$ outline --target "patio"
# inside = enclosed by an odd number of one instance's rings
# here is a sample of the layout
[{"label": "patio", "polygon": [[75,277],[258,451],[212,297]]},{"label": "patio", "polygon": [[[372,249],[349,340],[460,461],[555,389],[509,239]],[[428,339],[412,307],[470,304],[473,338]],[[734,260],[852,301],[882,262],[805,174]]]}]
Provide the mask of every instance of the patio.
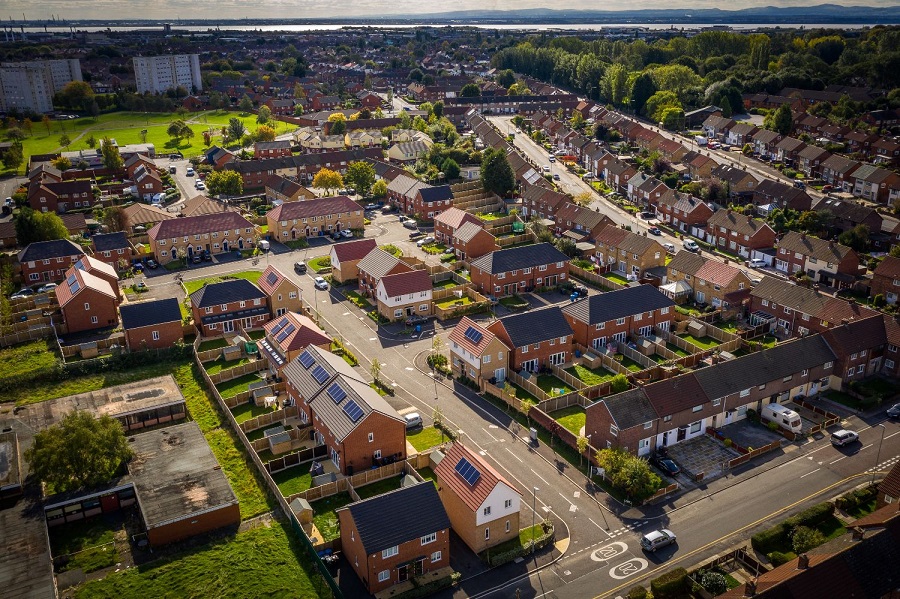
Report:
[{"label": "patio", "polygon": [[719,428],[718,432],[722,434],[726,439],[730,439],[737,445],[746,449],[759,448],[769,444],[775,441],[785,441],[784,437],[777,433],[770,430],[765,426],[753,422],[747,419],[743,419]]},{"label": "patio", "polygon": [[703,434],[686,441],[668,446],[669,456],[679,464],[684,471],[693,477],[699,474],[703,474],[702,482],[706,483],[725,474],[724,464],[732,459],[741,455],[737,450],[728,448],[706,434]]}]

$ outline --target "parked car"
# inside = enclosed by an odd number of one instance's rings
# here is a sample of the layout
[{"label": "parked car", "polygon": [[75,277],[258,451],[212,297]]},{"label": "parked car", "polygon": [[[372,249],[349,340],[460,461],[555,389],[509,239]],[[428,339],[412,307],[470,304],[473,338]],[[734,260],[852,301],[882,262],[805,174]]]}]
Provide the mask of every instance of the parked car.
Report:
[{"label": "parked car", "polygon": [[555,156],[551,155],[549,158],[549,161],[552,163],[554,163],[556,160]]},{"label": "parked car", "polygon": [[750,266],[754,268],[763,268],[763,267],[767,266],[765,261],[761,259],[757,258],[756,258],[749,260],[749,266]]},{"label": "parked car", "polygon": [[192,263],[197,264],[201,263],[202,261],[201,255],[198,253],[192,256],[191,261]]},{"label": "parked car", "polygon": [[411,315],[405,321],[406,326],[413,326],[417,324],[421,324],[427,322],[427,317],[418,315]]},{"label": "parked car", "polygon": [[675,253],[675,248],[674,244],[668,242],[663,244],[663,246],[667,252],[671,253]]},{"label": "parked car", "polygon": [[211,254],[209,250],[203,250],[202,253],[202,260],[206,262],[211,262],[212,258]]},{"label": "parked car", "polygon": [[353,232],[349,229],[344,229],[340,231],[340,233],[341,237],[346,238],[348,239],[353,237]]},{"label": "parked car", "polygon": [[341,240],[342,238],[340,231],[333,231],[330,236],[332,240],[337,241]]},{"label": "parked car", "polygon": [[409,219],[405,221],[404,220],[403,225],[404,227],[410,229],[415,229],[419,228],[417,222],[413,219]]},{"label": "parked car", "polygon": [[53,290],[57,287],[57,284],[52,282],[43,285],[38,289],[38,293],[47,293]]},{"label": "parked car", "polygon": [[560,181],[560,175],[558,173],[554,173],[553,175],[553,179],[558,181],[559,179]]},{"label": "parked car", "polygon": [[648,228],[648,233],[649,233],[655,236],[661,236],[662,234],[661,230],[657,227],[655,226],[651,226],[653,227]]},{"label": "parked car", "polygon": [[673,477],[681,473],[680,468],[675,461],[668,457],[659,453],[656,453],[651,457],[650,462],[656,466],[666,474]]},{"label": "parked car", "polygon": [[379,205],[375,203],[369,203],[371,204],[367,204],[364,208],[365,211],[373,211],[379,208]]},{"label": "parked car", "polygon": [[169,168],[169,172],[174,175],[177,171],[177,169],[175,165],[171,165]]},{"label": "parked car", "polygon": [[404,416],[405,421],[407,430],[412,429],[423,426],[423,422],[421,416],[417,413],[409,413]]},{"label": "parked car", "polygon": [[156,261],[152,259],[148,259],[146,263],[147,267],[151,269],[155,269],[159,266],[157,262]]},{"label": "parked car", "polygon": [[426,236],[418,241],[417,244],[418,247],[422,247],[425,245],[429,244],[434,243],[435,239],[433,236]]},{"label": "parked car", "polygon": [[305,274],[307,271],[307,267],[306,263],[302,262],[295,262],[294,265],[294,269],[297,274]]},{"label": "parked car", "polygon": [[640,544],[643,550],[650,552],[654,552],[663,547],[677,543],[676,536],[671,530],[665,529],[660,529],[648,533],[640,538]]},{"label": "parked car", "polygon": [[314,281],[314,285],[317,289],[324,290],[328,290],[328,284],[326,280],[322,277],[315,277]]},{"label": "parked car", "polygon": [[822,186],[822,192],[829,192],[834,190],[834,186],[829,184]]},{"label": "parked car", "polygon": [[859,437],[858,433],[845,429],[841,429],[831,435],[831,442],[834,447],[842,447],[858,441]]},{"label": "parked car", "polygon": [[205,184],[202,180],[198,179],[195,182],[195,188],[198,190],[205,190],[206,188]]},{"label": "parked car", "polygon": [[895,419],[900,418],[900,403],[894,405],[887,409],[886,413],[889,418]]},{"label": "parked car", "polygon": [[700,248],[698,244],[694,241],[690,239],[686,239],[688,240],[684,240],[683,245],[684,249],[691,252],[698,252]]},{"label": "parked car", "polygon": [[29,288],[23,288],[11,296],[10,299],[16,300],[19,299],[23,299],[35,295],[35,291]]},{"label": "parked car", "polygon": [[656,214],[653,212],[646,211],[640,213],[640,218],[644,220],[651,220],[655,218],[656,218]]},{"label": "parked car", "polygon": [[418,230],[411,232],[409,235],[410,240],[413,240],[417,239],[426,235],[426,233]]},{"label": "parked car", "polygon": [[543,168],[543,172],[546,173],[550,173],[551,171],[551,167],[548,165],[544,165]]}]

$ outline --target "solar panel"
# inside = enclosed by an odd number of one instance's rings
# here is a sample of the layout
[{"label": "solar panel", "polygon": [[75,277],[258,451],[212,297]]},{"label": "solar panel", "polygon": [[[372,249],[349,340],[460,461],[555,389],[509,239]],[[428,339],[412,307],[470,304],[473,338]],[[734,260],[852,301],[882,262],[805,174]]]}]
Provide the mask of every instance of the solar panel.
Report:
[{"label": "solar panel", "polygon": [[71,285],[77,281],[77,277],[73,272],[67,279],[67,285]]},{"label": "solar panel", "polygon": [[287,325],[288,321],[286,317],[284,318],[283,318],[275,325],[271,331],[271,334],[275,335],[276,334],[283,328]]},{"label": "solar panel", "polygon": [[308,370],[315,362],[315,358],[307,351],[306,351],[299,356],[299,360],[301,364],[304,368]]},{"label": "solar panel", "polygon": [[474,466],[465,458],[461,458],[455,467],[456,472],[471,486],[474,486],[480,478],[481,475],[479,470]]},{"label": "solar panel", "polygon": [[284,329],[283,334],[285,335],[289,335],[295,331],[296,327],[291,323]]},{"label": "solar panel", "polygon": [[339,384],[335,382],[327,388],[327,393],[336,404],[339,404],[346,396],[346,392],[341,388]]},{"label": "solar panel", "polygon": [[290,332],[286,330],[284,331],[283,331],[277,336],[276,341],[279,343],[283,342],[290,334]]},{"label": "solar panel", "polygon": [[343,410],[351,420],[352,422],[356,423],[364,414],[364,412],[355,401],[351,399],[346,402],[343,406]]},{"label": "solar panel", "polygon": [[479,344],[483,337],[483,333],[471,326],[467,328],[464,334],[465,338],[469,340],[474,344]]},{"label": "solar panel", "polygon": [[323,384],[329,377],[329,373],[320,365],[318,365],[313,369],[312,374],[313,377],[318,383]]},{"label": "solar panel", "polygon": [[269,273],[266,280],[269,285],[273,285],[277,282],[278,278],[278,274],[274,272],[270,272],[272,273]]},{"label": "solar panel", "polygon": [[70,284],[70,291],[73,295],[78,292],[80,288],[80,284],[76,281],[74,283]]}]

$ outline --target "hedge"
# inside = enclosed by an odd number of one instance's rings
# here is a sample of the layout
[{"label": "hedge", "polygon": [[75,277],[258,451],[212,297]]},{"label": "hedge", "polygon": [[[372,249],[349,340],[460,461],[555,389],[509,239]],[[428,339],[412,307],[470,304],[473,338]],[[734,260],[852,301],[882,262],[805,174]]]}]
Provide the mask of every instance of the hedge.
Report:
[{"label": "hedge", "polygon": [[835,504],[837,508],[846,511],[853,509],[866,504],[877,496],[877,487],[867,487],[862,489],[858,489],[847,493],[836,500]]},{"label": "hedge", "polygon": [[628,592],[627,599],[647,599],[648,595],[647,589],[642,586],[638,585],[631,588]]},{"label": "hedge", "polygon": [[752,547],[757,551],[767,555],[787,543],[787,535],[796,527],[801,525],[815,528],[833,514],[835,507],[831,502],[824,502],[811,507],[766,530],[759,532],[751,537]]},{"label": "hedge", "polygon": [[687,571],[683,568],[676,568],[651,581],[651,589],[654,599],[664,599],[667,597],[680,597],[687,589]]},{"label": "hedge", "polygon": [[502,553],[488,555],[488,562],[491,567],[496,567],[513,561],[518,558],[532,552],[532,544],[534,547],[534,551],[541,549],[550,543],[554,535],[554,526],[545,524],[544,527],[545,533],[533,540],[533,541]]}]

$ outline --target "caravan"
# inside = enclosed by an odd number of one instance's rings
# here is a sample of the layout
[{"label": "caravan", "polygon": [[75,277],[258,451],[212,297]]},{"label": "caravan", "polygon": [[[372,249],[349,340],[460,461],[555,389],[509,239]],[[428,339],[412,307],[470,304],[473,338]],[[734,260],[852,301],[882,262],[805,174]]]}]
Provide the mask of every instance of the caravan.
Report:
[{"label": "caravan", "polygon": [[772,403],[765,406],[762,411],[761,417],[764,421],[777,423],[780,428],[796,433],[801,433],[802,422],[798,413],[777,403]]}]

